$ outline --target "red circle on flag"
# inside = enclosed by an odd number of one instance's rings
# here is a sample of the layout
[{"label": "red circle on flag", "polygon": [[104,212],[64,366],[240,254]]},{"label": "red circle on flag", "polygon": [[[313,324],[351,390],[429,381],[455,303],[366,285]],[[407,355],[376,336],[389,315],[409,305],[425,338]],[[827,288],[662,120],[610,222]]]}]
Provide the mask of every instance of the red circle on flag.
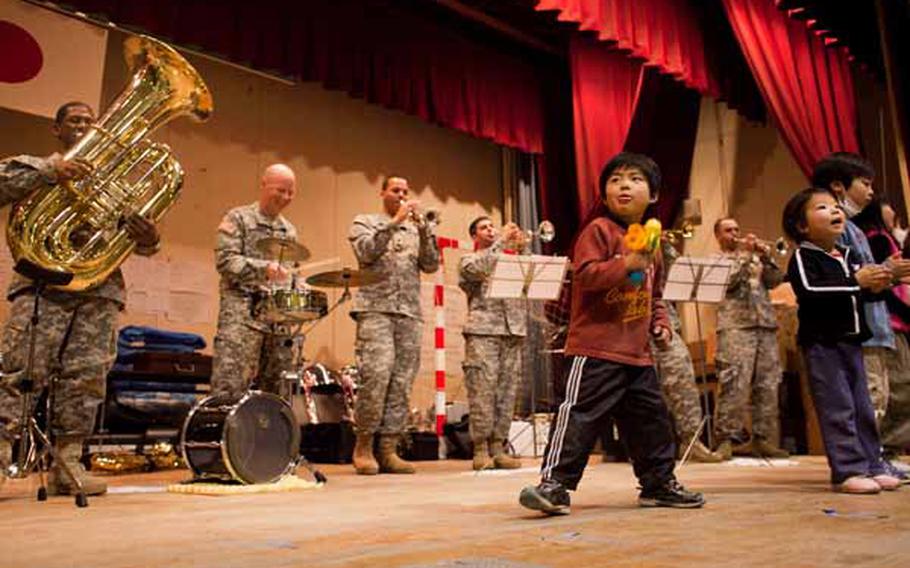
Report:
[{"label": "red circle on flag", "polygon": [[25,29],[9,21],[0,20],[0,82],[11,83],[21,83],[32,79],[39,73],[43,65],[43,54],[40,46],[36,39]]}]

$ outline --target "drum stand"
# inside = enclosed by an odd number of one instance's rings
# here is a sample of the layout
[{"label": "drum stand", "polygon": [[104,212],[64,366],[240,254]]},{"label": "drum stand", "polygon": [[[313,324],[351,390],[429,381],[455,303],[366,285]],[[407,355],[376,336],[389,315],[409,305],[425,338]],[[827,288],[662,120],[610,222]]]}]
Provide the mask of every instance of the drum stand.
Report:
[{"label": "drum stand", "polygon": [[46,474],[48,470],[48,454],[52,458],[54,463],[70,480],[76,488],[75,503],[78,507],[88,507],[88,501],[81,483],[57,452],[53,445],[51,433],[55,396],[56,371],[50,374],[45,405],[45,431],[41,428],[36,417],[37,408],[33,408],[35,381],[33,377],[34,369],[35,346],[39,319],[39,307],[43,292],[48,284],[57,285],[68,283],[72,276],[47,271],[21,259],[14,270],[34,280],[34,301],[29,327],[26,365],[21,378],[16,383],[16,388],[21,393],[22,401],[16,458],[7,470],[8,477],[20,479],[25,478],[33,471],[38,471],[40,483],[37,493],[37,501],[47,501]]},{"label": "drum stand", "polygon": [[[300,388],[304,388],[302,383],[304,368],[303,347],[307,335],[323,320],[344,303],[352,298],[349,283],[345,281],[341,295],[332,307],[320,318],[314,321],[306,330],[302,330],[303,323],[295,330],[294,334],[297,338],[298,353],[296,366],[300,373],[289,372],[282,381],[288,383],[281,386],[282,396],[288,404],[292,405],[291,397],[293,392],[291,381],[299,381]],[[327,483],[327,477],[310,463],[304,455],[300,454],[296,465],[305,467],[318,483]]]},{"label": "drum stand", "polygon": [[[294,333],[298,351],[295,366],[298,372],[283,372],[281,378],[280,395],[285,401],[289,407],[293,408],[294,382],[298,385],[300,389],[304,389],[303,381],[304,365],[303,346],[305,342],[306,333],[301,331],[302,323]],[[313,477],[317,483],[324,484],[328,481],[327,477],[308,460],[302,453],[299,453],[293,468],[294,472],[298,466],[304,466]]]}]

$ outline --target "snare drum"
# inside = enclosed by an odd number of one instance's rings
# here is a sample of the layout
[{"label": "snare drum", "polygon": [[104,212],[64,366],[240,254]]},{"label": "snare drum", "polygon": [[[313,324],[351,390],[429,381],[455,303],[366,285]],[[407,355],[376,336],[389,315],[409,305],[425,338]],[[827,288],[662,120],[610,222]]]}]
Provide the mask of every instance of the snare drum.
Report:
[{"label": "snare drum", "polygon": [[300,445],[300,428],[289,405],[278,396],[257,391],[250,391],[240,396],[215,395],[205,398],[191,410],[185,422],[181,438],[183,457],[197,480],[233,481],[247,484],[274,482],[296,466]]},{"label": "snare drum", "polygon": [[328,301],[326,293],[320,291],[308,289],[284,289],[268,290],[262,299],[263,307],[260,311],[264,320],[273,323],[289,323],[311,321],[324,317],[328,311]]}]

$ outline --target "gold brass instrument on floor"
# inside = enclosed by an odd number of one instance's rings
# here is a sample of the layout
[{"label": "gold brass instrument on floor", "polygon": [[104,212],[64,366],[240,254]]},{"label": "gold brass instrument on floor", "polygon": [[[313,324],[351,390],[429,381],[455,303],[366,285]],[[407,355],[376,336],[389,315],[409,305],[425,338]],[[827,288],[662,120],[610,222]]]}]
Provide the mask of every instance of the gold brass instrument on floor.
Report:
[{"label": "gold brass instrument on floor", "polygon": [[132,472],[140,472],[158,470],[165,470],[182,468],[186,465],[170,443],[164,442],[158,442],[141,453],[124,451],[93,453],[90,458],[90,469],[94,472],[99,471],[116,474]]},{"label": "gold brass instrument on floor", "polygon": [[212,96],[199,74],[183,57],[166,44],[145,36],[132,36],[124,44],[124,55],[131,72],[131,80],[105,113],[63,158],[82,159],[92,165],[92,174],[81,179],[40,189],[13,208],[7,230],[7,240],[15,262],[24,259],[49,271],[72,275],[72,280],[61,288],[73,291],[85,290],[101,282],[125,260],[135,246],[123,226],[123,219],[134,212],[157,222],[176,200],[183,180],[183,169],[165,144],[151,142],[144,139],[153,131],[176,117],[187,115],[200,122],[206,120],[213,110]]}]

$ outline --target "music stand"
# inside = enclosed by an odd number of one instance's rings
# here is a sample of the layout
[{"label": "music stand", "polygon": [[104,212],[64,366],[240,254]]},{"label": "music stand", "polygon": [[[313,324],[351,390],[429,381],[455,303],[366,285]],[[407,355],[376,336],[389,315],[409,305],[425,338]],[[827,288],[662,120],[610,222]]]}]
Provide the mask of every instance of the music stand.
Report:
[{"label": "music stand", "polygon": [[[663,292],[663,299],[667,301],[690,302],[695,304],[696,324],[701,352],[700,363],[700,376],[703,384],[707,384],[706,363],[707,359],[706,346],[704,341],[700,313],[700,305],[704,303],[717,304],[723,301],[733,264],[731,260],[721,257],[700,257],[680,256],[670,268]],[[705,422],[709,417],[708,395],[706,391],[701,393],[705,410]],[[713,420],[711,420],[711,427],[707,428],[708,445],[713,446]],[[689,441],[683,463],[700,432],[701,426],[693,439]]]},{"label": "music stand", "polygon": [[16,382],[16,389],[22,394],[22,408],[19,427],[18,444],[15,462],[7,469],[10,478],[25,478],[34,470],[38,470],[40,482],[36,500],[43,501],[47,500],[46,474],[47,468],[47,455],[50,454],[58,468],[64,472],[76,488],[75,503],[78,507],[88,507],[88,502],[82,484],[58,454],[51,440],[54,414],[56,373],[50,372],[47,386],[48,392],[45,404],[45,430],[41,430],[32,407],[36,383],[33,374],[40,301],[47,286],[61,286],[69,284],[74,274],[46,269],[24,259],[20,259],[14,267],[16,272],[32,280],[34,300],[29,327],[26,365],[21,377]]},{"label": "music stand", "polygon": [[[529,313],[531,300],[554,300],[559,298],[569,261],[568,257],[537,255],[518,255],[501,253],[496,256],[495,263],[486,295],[488,298],[503,299],[524,299]],[[531,399],[532,417],[531,421],[534,457],[538,457],[538,440],[537,423],[534,417],[536,410],[536,382],[531,380]]]}]

